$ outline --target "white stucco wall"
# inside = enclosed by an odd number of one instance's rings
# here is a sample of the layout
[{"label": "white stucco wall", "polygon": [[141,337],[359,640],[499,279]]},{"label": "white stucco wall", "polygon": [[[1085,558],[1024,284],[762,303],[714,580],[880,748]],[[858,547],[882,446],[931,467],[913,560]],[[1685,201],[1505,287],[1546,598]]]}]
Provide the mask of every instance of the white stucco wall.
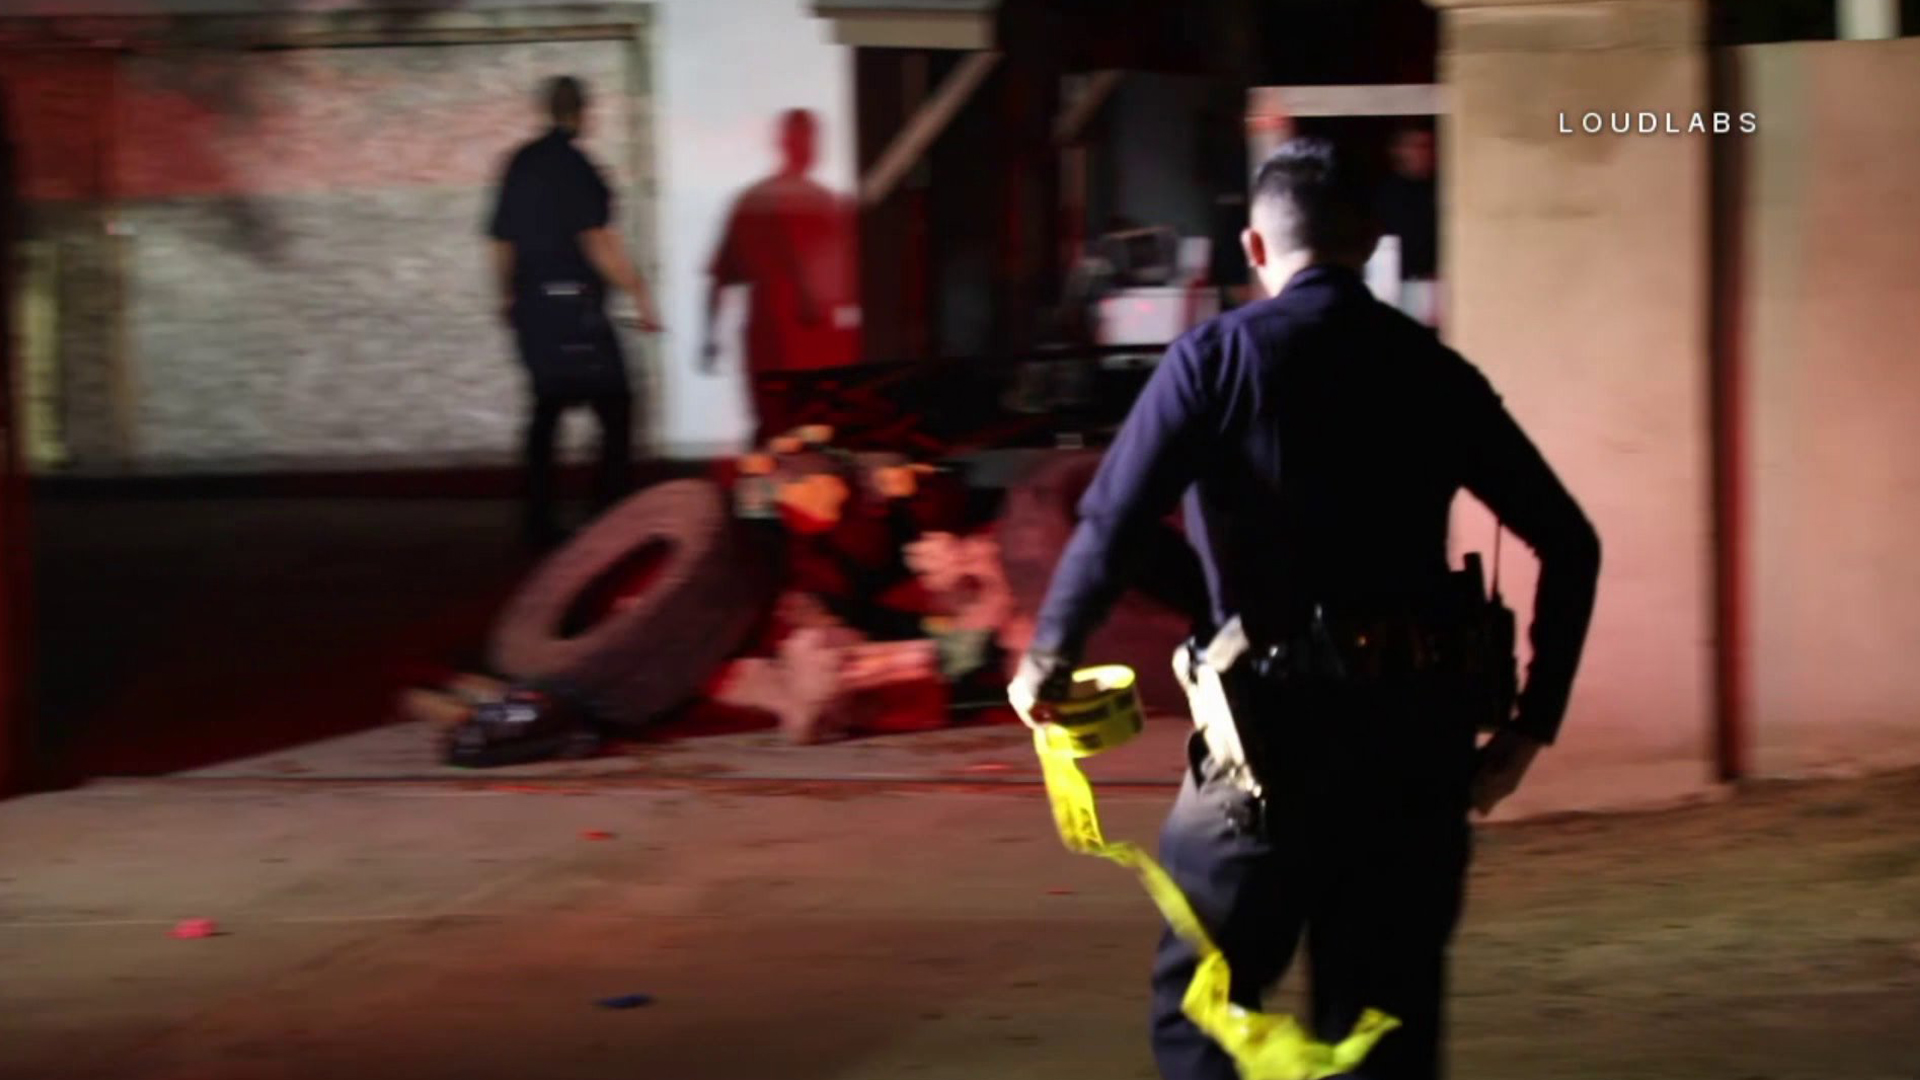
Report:
[{"label": "white stucco wall", "polygon": [[723,314],[721,375],[708,378],[697,371],[707,280],[704,272],[734,193],[770,172],[774,164],[774,122],[782,109],[805,108],[816,112],[822,124],[819,181],[836,190],[852,192],[856,178],[852,49],[831,43],[829,24],[810,15],[807,0],[658,0],[654,75],[659,136],[661,307],[669,328],[655,353],[662,398],[657,415],[663,453],[698,457],[740,445],[751,430],[736,337],[745,298],[732,296]]}]

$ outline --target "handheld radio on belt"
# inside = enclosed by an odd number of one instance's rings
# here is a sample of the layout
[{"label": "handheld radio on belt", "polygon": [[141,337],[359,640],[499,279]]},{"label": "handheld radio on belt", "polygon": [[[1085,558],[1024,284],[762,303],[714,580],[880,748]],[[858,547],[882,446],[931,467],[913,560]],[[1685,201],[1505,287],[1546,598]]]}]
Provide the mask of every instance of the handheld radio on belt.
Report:
[{"label": "handheld radio on belt", "polygon": [[1516,617],[1513,611],[1504,604],[1498,585],[1499,537],[1496,533],[1494,570],[1490,593],[1482,589],[1480,557],[1476,552],[1466,555],[1462,584],[1471,598],[1464,621],[1459,669],[1471,699],[1467,705],[1483,730],[1492,730],[1511,720],[1518,697]]}]

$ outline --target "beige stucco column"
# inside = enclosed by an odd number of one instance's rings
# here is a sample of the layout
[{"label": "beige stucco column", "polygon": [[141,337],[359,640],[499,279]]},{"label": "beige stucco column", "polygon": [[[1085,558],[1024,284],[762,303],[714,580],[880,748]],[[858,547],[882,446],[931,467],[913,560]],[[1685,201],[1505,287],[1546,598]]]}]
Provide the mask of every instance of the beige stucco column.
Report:
[{"label": "beige stucco column", "polygon": [[[1698,112],[1710,132],[1703,3],[1690,0],[1429,0],[1442,11],[1442,73],[1450,108],[1442,124],[1443,244],[1447,338],[1485,371],[1595,521],[1606,557],[1594,630],[1559,753],[1598,756],[1705,772],[1711,747],[1712,681],[1708,167],[1711,135],[1687,131]],[[1456,547],[1486,550],[1491,528],[1476,505],[1462,508],[1456,523]],[[1507,593],[1527,617],[1534,567],[1526,557],[1506,559]],[[1586,134],[1581,123],[1587,114],[1633,113],[1633,134]],[[1641,134],[1642,113],[1652,113],[1658,131]]]}]

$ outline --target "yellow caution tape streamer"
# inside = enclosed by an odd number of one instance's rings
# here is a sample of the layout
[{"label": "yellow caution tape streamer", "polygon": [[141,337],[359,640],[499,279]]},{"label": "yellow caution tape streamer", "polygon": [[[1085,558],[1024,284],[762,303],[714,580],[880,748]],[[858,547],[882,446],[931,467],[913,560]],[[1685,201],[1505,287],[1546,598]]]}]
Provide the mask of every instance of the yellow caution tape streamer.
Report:
[{"label": "yellow caution tape streamer", "polygon": [[1156,860],[1135,844],[1103,839],[1091,785],[1076,762],[1129,741],[1143,729],[1143,717],[1132,668],[1110,665],[1075,671],[1073,693],[1068,701],[1049,703],[1050,721],[1035,728],[1035,743],[1059,833],[1069,850],[1104,858],[1134,870],[1171,929],[1194,948],[1201,960],[1181,1005],[1186,1016],[1232,1057],[1243,1080],[1318,1080],[1354,1070],[1384,1035],[1400,1025],[1397,1019],[1369,1009],[1343,1041],[1331,1045],[1314,1040],[1291,1015],[1248,1011],[1228,1000],[1231,982],[1227,960],[1211,939],[1183,892]]}]

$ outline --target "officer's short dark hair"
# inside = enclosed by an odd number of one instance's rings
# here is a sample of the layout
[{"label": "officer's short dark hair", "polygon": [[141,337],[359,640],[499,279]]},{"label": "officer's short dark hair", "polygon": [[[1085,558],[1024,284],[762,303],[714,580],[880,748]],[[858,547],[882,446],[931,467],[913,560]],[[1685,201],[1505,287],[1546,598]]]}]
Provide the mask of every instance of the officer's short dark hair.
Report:
[{"label": "officer's short dark hair", "polygon": [[1376,239],[1373,215],[1373,178],[1352,155],[1341,153],[1329,139],[1303,136],[1289,139],[1259,168],[1253,184],[1252,205],[1270,207],[1278,224],[1277,235],[1268,239],[1289,248],[1328,256],[1367,251]]},{"label": "officer's short dark hair", "polygon": [[583,115],[586,103],[586,91],[582,82],[574,76],[560,76],[550,80],[546,86],[545,99],[549,115],[555,123],[566,124],[578,121]]}]

